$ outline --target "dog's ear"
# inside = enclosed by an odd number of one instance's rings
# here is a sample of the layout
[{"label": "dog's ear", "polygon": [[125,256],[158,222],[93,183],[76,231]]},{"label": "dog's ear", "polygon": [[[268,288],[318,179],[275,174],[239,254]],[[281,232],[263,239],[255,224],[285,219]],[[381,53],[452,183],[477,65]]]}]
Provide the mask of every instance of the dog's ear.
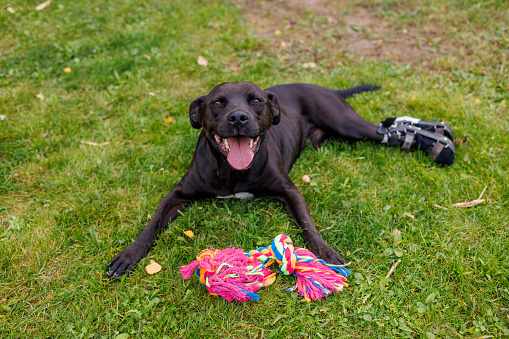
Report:
[{"label": "dog's ear", "polygon": [[269,100],[271,105],[271,109],[273,117],[273,125],[275,125],[279,124],[280,120],[281,114],[279,103],[277,96],[273,93],[268,91],[265,91]]},{"label": "dog's ear", "polygon": [[202,128],[202,118],[203,100],[205,96],[201,96],[191,102],[189,109],[189,112],[190,122],[193,128],[198,129]]}]

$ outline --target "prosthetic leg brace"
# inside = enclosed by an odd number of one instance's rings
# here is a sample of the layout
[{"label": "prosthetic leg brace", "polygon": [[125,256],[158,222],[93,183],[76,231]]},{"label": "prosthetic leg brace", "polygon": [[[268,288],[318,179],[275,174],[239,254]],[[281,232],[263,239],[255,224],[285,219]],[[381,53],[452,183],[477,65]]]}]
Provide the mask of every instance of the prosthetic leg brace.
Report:
[{"label": "prosthetic leg brace", "polygon": [[453,142],[453,134],[451,128],[446,124],[442,122],[430,121],[421,120],[405,116],[406,117],[388,118],[384,121],[379,123],[378,133],[384,135],[382,142],[390,146],[399,146],[403,149],[409,150],[412,149],[419,149],[423,151],[436,162],[441,165],[452,165],[454,161],[455,149]]}]

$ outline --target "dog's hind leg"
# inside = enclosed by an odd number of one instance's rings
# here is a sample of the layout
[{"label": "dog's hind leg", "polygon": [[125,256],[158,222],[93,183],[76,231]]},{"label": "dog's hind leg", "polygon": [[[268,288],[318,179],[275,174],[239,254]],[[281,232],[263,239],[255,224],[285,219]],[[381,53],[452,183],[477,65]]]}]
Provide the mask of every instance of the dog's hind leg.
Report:
[{"label": "dog's hind leg", "polygon": [[308,137],[312,142],[315,147],[326,137],[332,137],[347,141],[353,141],[370,140],[378,142],[382,142],[384,136],[377,133],[378,127],[377,125],[366,120],[356,113],[347,101],[343,98],[343,94],[338,91],[329,90],[325,91],[322,89],[317,92],[318,100],[315,100],[313,105],[310,105],[308,114],[309,120]]},{"label": "dog's hind leg", "polygon": [[[327,135],[349,141],[370,140],[393,146],[398,146],[404,149],[419,149],[424,152],[436,162],[441,165],[453,165],[455,154],[455,148],[452,140],[453,136],[451,128],[443,122],[427,121],[406,117],[388,119],[376,125],[360,117],[346,101],[344,97],[360,92],[354,88],[350,90],[338,91],[328,90],[330,91],[318,90],[317,93],[320,98],[313,106],[308,116],[310,121],[308,132],[308,138],[315,148],[325,139]],[[365,91],[364,86],[359,86],[360,91]]]}]

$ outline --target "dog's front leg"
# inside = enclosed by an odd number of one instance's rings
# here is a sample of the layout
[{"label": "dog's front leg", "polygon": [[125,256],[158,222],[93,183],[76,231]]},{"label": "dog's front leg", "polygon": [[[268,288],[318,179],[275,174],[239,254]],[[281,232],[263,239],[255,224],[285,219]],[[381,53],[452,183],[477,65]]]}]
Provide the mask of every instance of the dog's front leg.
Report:
[{"label": "dog's front leg", "polygon": [[343,265],[347,263],[340,255],[325,242],[317,230],[311,218],[309,210],[303,197],[295,186],[294,186],[280,194],[277,198],[284,203],[288,211],[294,220],[303,230],[303,237],[310,250],[319,258],[331,264]]},{"label": "dog's front leg", "polygon": [[110,265],[109,274],[110,278],[122,276],[125,273],[129,274],[133,270],[134,266],[146,256],[151,245],[162,231],[166,228],[168,224],[178,216],[178,212],[184,209],[185,207],[192,199],[186,198],[177,187],[163,199],[155,215],[146,228],[141,232],[136,241],[126,248],[111,260]]}]

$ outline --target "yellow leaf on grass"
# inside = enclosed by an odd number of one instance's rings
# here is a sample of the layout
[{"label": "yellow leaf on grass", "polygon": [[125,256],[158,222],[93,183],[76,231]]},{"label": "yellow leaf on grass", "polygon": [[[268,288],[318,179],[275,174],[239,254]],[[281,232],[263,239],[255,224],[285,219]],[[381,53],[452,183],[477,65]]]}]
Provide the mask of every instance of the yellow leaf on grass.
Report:
[{"label": "yellow leaf on grass", "polygon": [[149,266],[148,264],[145,268],[148,274],[152,274],[150,275],[160,272],[162,268],[162,266],[155,262],[156,261],[151,260]]},{"label": "yellow leaf on grass", "polygon": [[66,73],[71,73],[71,71],[72,71],[70,67],[67,67],[62,70]]},{"label": "yellow leaf on grass", "polygon": [[166,123],[170,123],[174,122],[174,118],[170,116],[171,117],[167,117],[164,121]]},{"label": "yellow leaf on grass", "polygon": [[194,236],[194,235],[193,231],[190,230],[182,232],[187,236],[191,238],[195,237]]},{"label": "yellow leaf on grass", "polygon": [[271,285],[276,279],[276,273],[273,273],[270,275],[266,278],[265,277],[264,283],[264,287]]}]

